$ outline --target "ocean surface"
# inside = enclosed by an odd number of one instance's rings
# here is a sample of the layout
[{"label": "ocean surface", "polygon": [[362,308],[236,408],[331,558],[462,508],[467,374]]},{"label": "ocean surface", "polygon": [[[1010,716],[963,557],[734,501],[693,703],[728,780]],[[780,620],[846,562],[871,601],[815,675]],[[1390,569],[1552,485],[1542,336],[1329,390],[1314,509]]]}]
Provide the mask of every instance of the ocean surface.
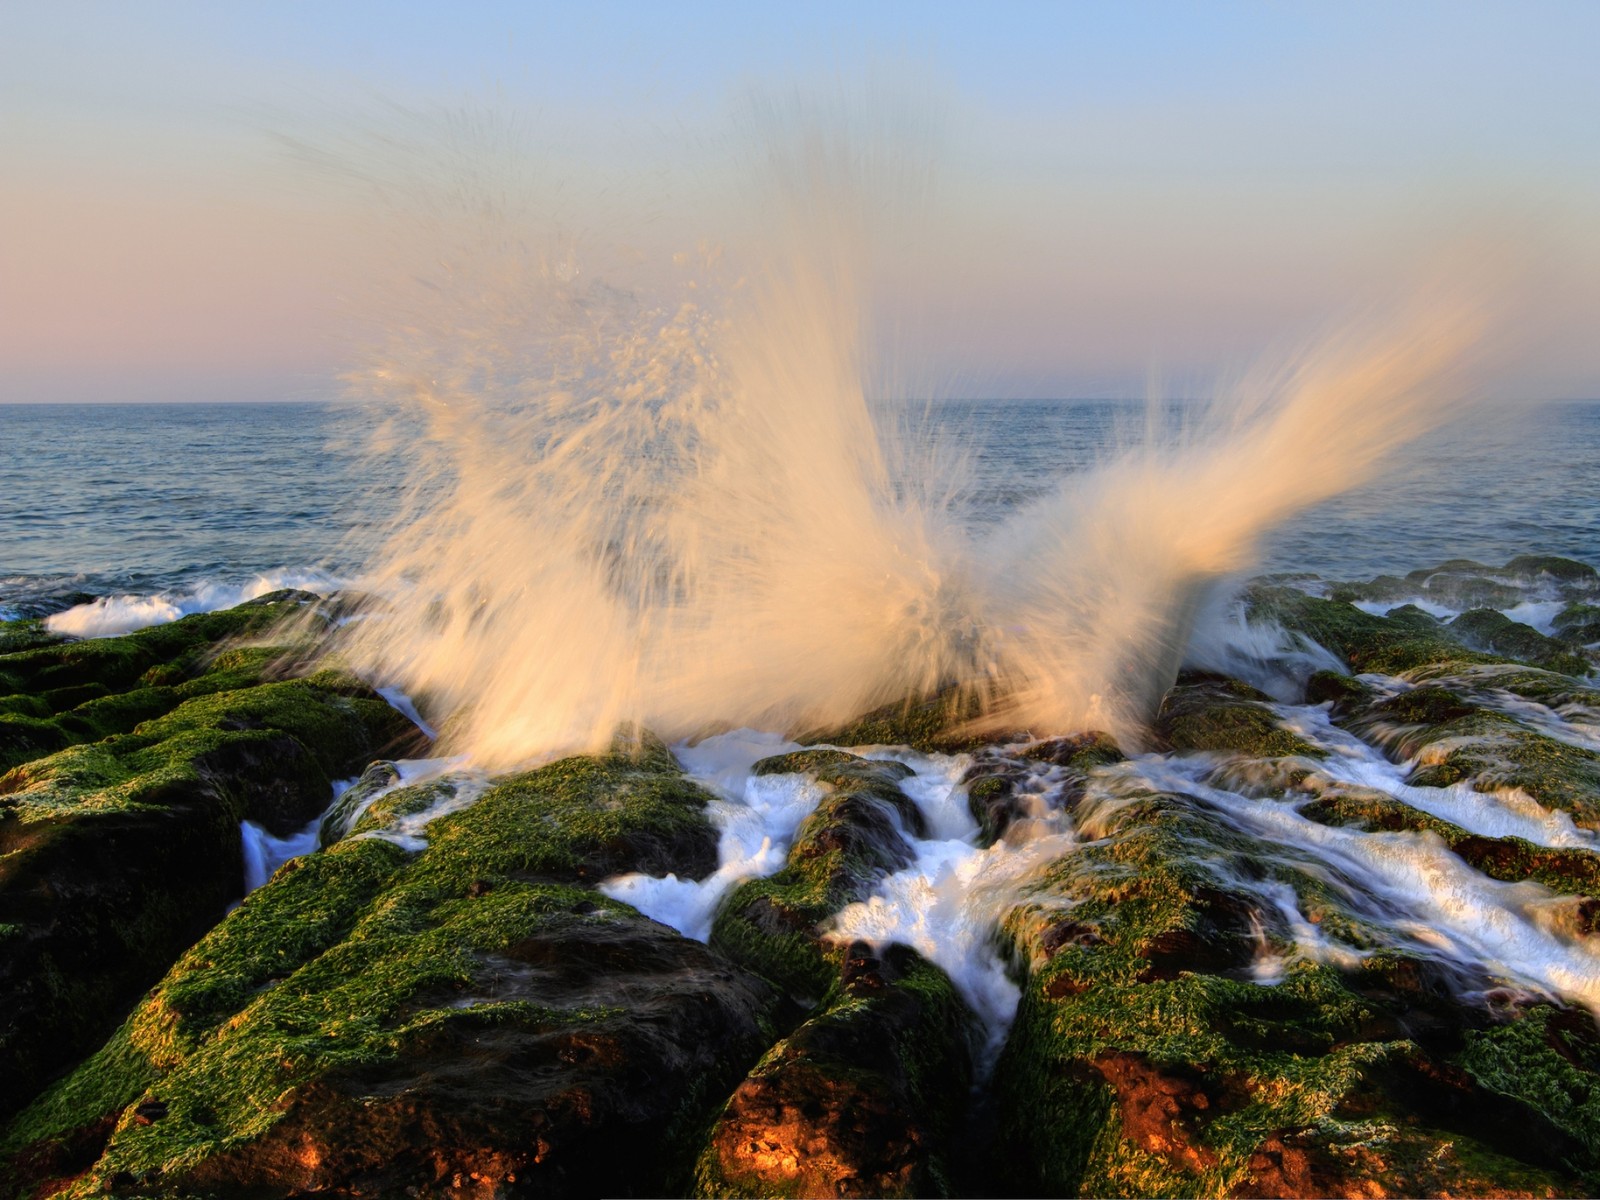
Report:
[{"label": "ocean surface", "polygon": [[[392,512],[401,476],[400,463],[364,452],[371,414],[351,405],[288,403],[240,405],[0,405],[0,611],[34,614],[58,610],[97,595],[166,596],[188,607],[209,607],[264,585],[313,584],[357,577],[363,567],[348,536]],[[1447,430],[1402,453],[1379,480],[1296,518],[1270,536],[1262,548],[1259,571],[1306,571],[1337,579],[1367,578],[1462,557],[1494,564],[1533,550],[1600,563],[1600,402],[1566,402],[1529,409],[1493,424]],[[1145,405],[1110,401],[961,401],[918,409],[916,419],[966,451],[972,472],[962,514],[973,524],[990,523],[1145,434]]]}]

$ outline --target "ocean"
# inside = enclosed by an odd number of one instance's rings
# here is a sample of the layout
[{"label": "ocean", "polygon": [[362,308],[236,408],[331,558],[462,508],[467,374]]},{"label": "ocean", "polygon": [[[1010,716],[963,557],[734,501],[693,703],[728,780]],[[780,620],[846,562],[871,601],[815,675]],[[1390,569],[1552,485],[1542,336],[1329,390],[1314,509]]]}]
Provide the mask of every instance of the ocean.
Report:
[{"label": "ocean", "polygon": [[[0,405],[0,610],[35,616],[103,595],[167,598],[184,606],[212,606],[266,582],[317,586],[358,577],[365,565],[350,535],[381,521],[394,510],[402,464],[365,453],[368,411],[345,404]],[[1527,552],[1552,553],[1600,564],[1600,401],[1544,404],[1496,425],[1448,430],[1400,453],[1379,479],[1293,519],[1266,537],[1257,569],[1262,572],[1311,572],[1333,579],[1362,579],[1464,557],[1495,565]],[[1143,435],[1144,404],[1093,400],[983,401],[943,401],[915,414],[970,454],[971,483],[958,502],[972,524],[991,523]]]}]

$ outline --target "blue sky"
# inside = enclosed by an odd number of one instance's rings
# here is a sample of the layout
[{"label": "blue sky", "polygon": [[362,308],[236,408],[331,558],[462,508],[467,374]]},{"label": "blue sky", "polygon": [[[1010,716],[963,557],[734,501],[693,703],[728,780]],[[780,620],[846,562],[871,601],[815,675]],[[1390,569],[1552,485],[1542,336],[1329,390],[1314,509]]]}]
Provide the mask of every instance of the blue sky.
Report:
[{"label": "blue sky", "polygon": [[1589,3],[961,4],[87,4],[3,0],[0,28],[0,399],[252,399],[329,394],[348,351],[349,310],[383,259],[358,202],[296,172],[282,138],[333,146],[387,106],[521,113],[559,220],[617,224],[616,237],[651,243],[715,236],[732,122],[748,93],[896,91],[938,128],[940,233],[882,294],[890,326],[927,325],[901,347],[918,387],[936,391],[1079,395],[1138,393],[1155,371],[1184,391],[1385,285],[1429,240],[1490,223],[1539,261],[1533,311],[1542,349],[1501,384],[1530,394],[1600,395],[1600,71],[1600,5]]}]

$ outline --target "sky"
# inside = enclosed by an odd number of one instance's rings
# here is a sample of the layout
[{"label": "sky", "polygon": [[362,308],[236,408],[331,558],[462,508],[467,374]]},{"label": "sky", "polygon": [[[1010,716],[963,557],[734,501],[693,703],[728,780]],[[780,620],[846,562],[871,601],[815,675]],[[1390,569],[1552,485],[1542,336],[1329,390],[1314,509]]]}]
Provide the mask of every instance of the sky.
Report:
[{"label": "sky", "polygon": [[412,247],[397,247],[381,149],[451,124],[521,131],[516,176],[542,236],[553,230],[643,260],[750,232],[751,212],[737,208],[741,124],[753,97],[842,96],[870,121],[892,109],[911,130],[903,153],[929,165],[932,182],[913,213],[883,223],[873,316],[904,388],[942,395],[1103,396],[1198,393],[1257,354],[1406,282],[1441,246],[1494,244],[1528,263],[1515,308],[1527,349],[1494,383],[1528,398],[1600,396],[1600,79],[1600,3],[1370,3],[730,4],[83,3],[66,0],[0,0],[0,402],[311,399],[334,395],[359,342],[390,317],[382,298]]}]

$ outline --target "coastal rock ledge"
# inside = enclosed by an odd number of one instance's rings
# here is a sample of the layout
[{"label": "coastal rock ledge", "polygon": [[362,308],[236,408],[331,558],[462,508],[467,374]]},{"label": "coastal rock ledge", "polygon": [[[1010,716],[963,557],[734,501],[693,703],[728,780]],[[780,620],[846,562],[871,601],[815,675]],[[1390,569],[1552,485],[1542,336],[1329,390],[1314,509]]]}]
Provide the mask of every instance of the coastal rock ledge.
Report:
[{"label": "coastal rock ledge", "polygon": [[[921,1196],[1584,1196],[1600,1185],[1600,691],[1594,683],[1600,579],[1585,563],[1527,557],[1494,569],[1470,562],[1357,584],[1267,578],[1243,593],[1241,614],[1288,647],[1274,670],[1186,671],[1169,692],[1138,755],[1089,730],[973,741],[929,703],[882,711],[754,766],[753,777],[790,776],[816,798],[776,872],[729,887],[702,942],[653,920],[598,885],[624,872],[702,881],[718,870],[720,803],[647,731],[624,731],[611,750],[492,779],[408,772],[430,739],[328,653],[334,606],[292,591],[119,638],[65,641],[29,621],[0,623],[0,1200],[53,1196],[246,1197]],[[895,743],[947,755],[986,854],[1052,844],[997,901],[993,946],[1019,995],[1009,1025],[987,1016],[939,953],[831,935],[830,919],[909,865],[930,833],[907,766],[867,749]],[[313,844],[245,895],[244,822],[263,836]],[[1420,917],[1465,895],[1497,926],[1475,942]],[[1515,954],[1560,958],[1541,984]]]}]

